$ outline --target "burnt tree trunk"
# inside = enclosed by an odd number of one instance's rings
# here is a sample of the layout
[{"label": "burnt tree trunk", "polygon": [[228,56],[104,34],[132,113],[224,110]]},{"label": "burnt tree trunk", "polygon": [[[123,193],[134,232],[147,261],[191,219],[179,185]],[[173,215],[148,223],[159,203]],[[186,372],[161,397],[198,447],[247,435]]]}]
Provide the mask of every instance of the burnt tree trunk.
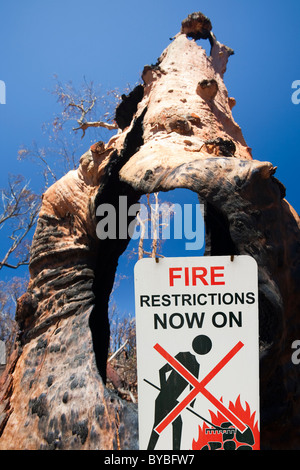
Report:
[{"label": "burnt tree trunk", "polygon": [[[231,112],[236,100],[229,97],[223,79],[231,49],[219,43],[212,32],[210,21],[199,12],[183,20],[181,29],[154,65],[145,67],[142,76],[143,82],[125,98],[115,112],[119,132],[103,147],[92,146],[81,158],[79,168],[69,173],[45,192],[31,251],[30,271],[31,279],[27,292],[20,298],[16,315],[20,328],[15,350],[1,379],[0,449],[138,449],[136,406],[123,401],[105,386],[107,350],[109,341],[108,304],[119,256],[125,250],[129,240],[99,240],[96,234],[97,217],[96,210],[99,204],[112,203],[117,209],[119,195],[127,195],[130,204],[138,201],[142,194],[184,187],[197,193],[206,206],[206,255],[248,254],[256,259],[259,269],[259,308],[260,322],[261,444],[266,449],[299,449],[299,372],[291,360],[291,343],[300,337],[299,249],[300,245],[299,217],[285,199],[284,186],[274,177],[275,169],[271,163],[255,160]],[[210,40],[211,52],[209,57],[201,46],[200,40]]]}]

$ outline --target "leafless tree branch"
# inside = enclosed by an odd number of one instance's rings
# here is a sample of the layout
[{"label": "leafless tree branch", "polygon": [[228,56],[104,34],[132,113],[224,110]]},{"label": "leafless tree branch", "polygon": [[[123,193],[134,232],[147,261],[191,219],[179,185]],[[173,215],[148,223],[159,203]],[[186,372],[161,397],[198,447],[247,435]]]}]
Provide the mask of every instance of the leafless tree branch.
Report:
[{"label": "leafless tree branch", "polygon": [[[93,88],[93,83],[89,84],[85,82],[80,94],[75,91],[71,84],[63,85],[58,82],[55,91],[59,102],[64,106],[63,115],[64,119],[69,120],[76,120],[78,124],[78,127],[73,127],[73,131],[82,130],[82,139],[85,135],[86,130],[90,127],[101,127],[110,130],[114,130],[118,128],[116,123],[105,122],[102,120],[89,120],[87,116],[91,116],[92,110],[94,117],[97,113],[95,108],[98,101],[102,101],[102,105],[105,101],[104,98],[97,96]],[[107,115],[110,113],[104,113]]]},{"label": "leafless tree branch", "polygon": [[[28,183],[24,183],[23,177],[15,176],[10,178],[8,185],[8,189],[1,190],[2,213],[0,213],[0,229],[5,230],[5,224],[9,231],[8,237],[10,244],[0,262],[0,270],[5,267],[16,269],[20,266],[28,264],[29,256],[29,245],[26,246],[25,239],[35,224],[37,219],[40,206],[40,198],[33,193],[28,187]],[[19,259],[13,263],[10,260],[14,254]]]},{"label": "leafless tree branch", "polygon": [[82,138],[85,136],[85,131],[90,127],[100,127],[105,128],[109,130],[113,130],[118,128],[119,127],[115,124],[110,124],[102,121],[90,122],[82,122],[78,121],[79,127],[75,128],[73,128],[74,131],[79,130],[79,129],[83,131]]}]

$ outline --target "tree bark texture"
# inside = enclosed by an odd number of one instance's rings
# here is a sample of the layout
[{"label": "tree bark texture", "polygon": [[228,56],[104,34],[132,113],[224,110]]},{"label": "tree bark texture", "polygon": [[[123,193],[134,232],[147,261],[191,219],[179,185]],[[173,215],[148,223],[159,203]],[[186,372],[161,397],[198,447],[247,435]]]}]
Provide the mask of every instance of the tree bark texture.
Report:
[{"label": "tree bark texture", "polygon": [[[20,330],[15,350],[2,377],[0,415],[0,449],[138,449],[136,405],[123,401],[105,387],[107,351],[109,338],[108,303],[119,258],[130,240],[99,240],[96,234],[96,209],[100,203],[114,204],[117,210],[120,195],[129,196],[128,204],[137,202],[143,194],[185,187],[195,192],[206,206],[206,255],[250,255],[258,262],[259,272],[261,427],[261,446],[266,449],[299,449],[300,372],[291,360],[291,343],[300,337],[299,249],[300,245],[299,216],[285,199],[285,187],[273,176],[276,170],[271,163],[255,160],[232,113],[235,100],[228,95],[223,79],[231,49],[218,42],[211,30],[210,21],[198,12],[184,20],[180,31],[164,51],[155,65],[145,66],[142,75],[142,83],[126,96],[116,110],[118,133],[105,144],[95,144],[81,158],[78,169],[70,172],[48,189],[44,196],[31,251],[30,272],[31,277],[28,290],[19,300],[16,314]],[[207,55],[199,40],[210,40],[211,54]]]}]

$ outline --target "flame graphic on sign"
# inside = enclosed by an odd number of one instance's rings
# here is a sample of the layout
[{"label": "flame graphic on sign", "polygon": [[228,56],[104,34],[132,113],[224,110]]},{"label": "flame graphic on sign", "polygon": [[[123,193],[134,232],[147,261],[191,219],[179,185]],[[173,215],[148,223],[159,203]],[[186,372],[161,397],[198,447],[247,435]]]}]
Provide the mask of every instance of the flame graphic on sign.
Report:
[{"label": "flame graphic on sign", "polygon": [[240,432],[229,422],[227,418],[218,411],[216,415],[213,411],[209,411],[211,419],[210,420],[215,427],[207,425],[204,421],[203,427],[199,426],[198,440],[193,440],[192,447],[193,450],[248,450],[259,450],[260,446],[260,435],[258,423],[255,417],[255,412],[251,414],[250,405],[245,401],[245,410],[241,403],[240,397],[239,395],[235,403],[230,402],[228,407],[244,424],[248,426],[247,430],[243,433]]}]

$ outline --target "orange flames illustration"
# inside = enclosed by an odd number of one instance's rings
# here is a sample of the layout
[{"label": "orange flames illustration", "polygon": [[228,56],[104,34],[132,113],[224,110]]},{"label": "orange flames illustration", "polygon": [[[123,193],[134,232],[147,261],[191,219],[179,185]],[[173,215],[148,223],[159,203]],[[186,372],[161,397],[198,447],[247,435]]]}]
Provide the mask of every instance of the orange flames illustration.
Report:
[{"label": "orange flames illustration", "polygon": [[204,422],[202,427],[199,425],[199,433],[197,441],[193,440],[192,447],[193,450],[247,450],[245,449],[259,450],[260,446],[260,435],[258,423],[255,417],[255,412],[251,414],[250,405],[245,401],[245,410],[241,403],[240,397],[239,395],[235,403],[230,402],[228,407],[248,428],[243,434],[239,432],[235,428],[228,420],[226,417],[219,412],[216,413],[209,411],[211,419],[210,420],[215,427],[208,425]]}]

